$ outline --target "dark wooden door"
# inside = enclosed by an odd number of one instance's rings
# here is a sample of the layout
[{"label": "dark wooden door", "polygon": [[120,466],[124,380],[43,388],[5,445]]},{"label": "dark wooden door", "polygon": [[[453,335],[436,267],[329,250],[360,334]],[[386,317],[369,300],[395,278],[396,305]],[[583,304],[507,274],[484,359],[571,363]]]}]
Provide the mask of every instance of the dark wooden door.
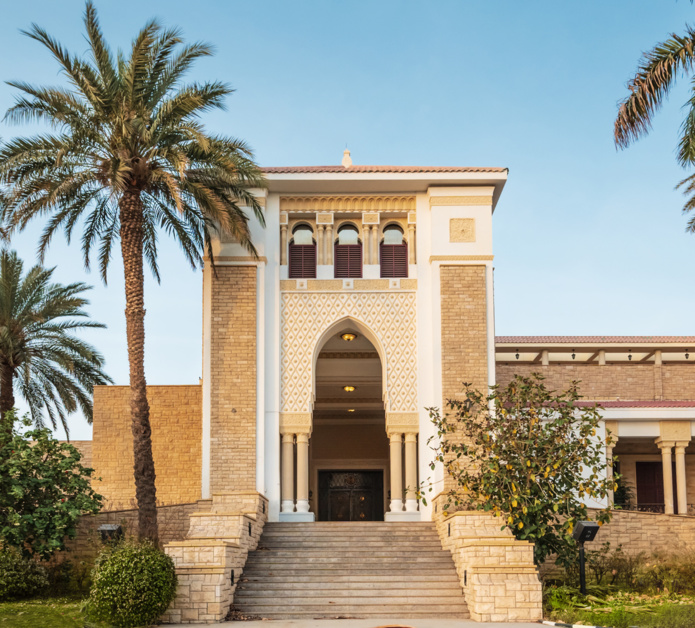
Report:
[{"label": "dark wooden door", "polygon": [[[661,462],[636,462],[636,481],[637,503],[638,509],[643,511],[658,512],[664,512],[664,498],[663,467]],[[675,464],[672,469],[673,487],[674,511],[677,512],[677,496]]]},{"label": "dark wooden door", "polygon": [[383,471],[346,471],[338,470],[336,471],[319,471],[319,521],[383,521],[384,502],[383,497]]}]

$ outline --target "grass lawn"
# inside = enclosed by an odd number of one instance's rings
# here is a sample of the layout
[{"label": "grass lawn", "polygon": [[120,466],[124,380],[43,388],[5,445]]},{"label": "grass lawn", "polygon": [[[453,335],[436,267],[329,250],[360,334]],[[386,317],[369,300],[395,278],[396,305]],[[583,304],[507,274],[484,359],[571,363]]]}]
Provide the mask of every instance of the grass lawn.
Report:
[{"label": "grass lawn", "polygon": [[84,628],[85,620],[80,610],[83,602],[83,598],[69,597],[49,597],[20,601],[0,603],[0,628]]}]

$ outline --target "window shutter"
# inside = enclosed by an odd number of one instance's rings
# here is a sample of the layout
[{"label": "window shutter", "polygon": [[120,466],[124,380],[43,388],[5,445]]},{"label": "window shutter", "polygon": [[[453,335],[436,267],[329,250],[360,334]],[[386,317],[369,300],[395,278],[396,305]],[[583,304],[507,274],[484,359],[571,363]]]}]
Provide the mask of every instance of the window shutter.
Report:
[{"label": "window shutter", "polygon": [[380,244],[380,276],[383,278],[408,278],[408,258],[407,243],[396,245]]},{"label": "window shutter", "polygon": [[289,244],[289,278],[316,278],[316,244],[304,245]]},{"label": "window shutter", "polygon": [[362,244],[341,245],[336,243],[334,251],[334,276],[337,278],[362,278]]}]

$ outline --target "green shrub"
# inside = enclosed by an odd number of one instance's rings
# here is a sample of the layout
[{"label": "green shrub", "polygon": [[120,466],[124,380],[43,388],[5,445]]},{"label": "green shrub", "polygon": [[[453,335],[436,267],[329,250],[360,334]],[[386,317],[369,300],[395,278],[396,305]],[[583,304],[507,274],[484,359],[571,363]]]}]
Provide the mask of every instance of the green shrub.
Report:
[{"label": "green shrub", "polygon": [[695,605],[683,606],[671,605],[664,607],[657,612],[656,616],[650,619],[651,623],[645,624],[651,628],[692,628],[695,624]]},{"label": "green shrub", "polygon": [[107,622],[119,628],[129,628],[152,624],[162,615],[174,598],[176,591],[177,581],[173,561],[164,553],[147,542],[140,544],[124,542],[104,550],[97,558],[92,576],[92,584],[86,610],[89,617],[94,620]]},{"label": "green shrub", "polygon": [[0,601],[30,597],[44,590],[49,584],[46,569],[33,560],[23,558],[16,550],[10,549],[0,550]]},{"label": "green shrub", "polygon": [[681,554],[667,555],[656,554],[650,558],[644,560],[637,570],[634,576],[634,585],[638,590],[651,591],[668,591],[676,593],[695,593],[695,555],[691,552],[686,552]]}]

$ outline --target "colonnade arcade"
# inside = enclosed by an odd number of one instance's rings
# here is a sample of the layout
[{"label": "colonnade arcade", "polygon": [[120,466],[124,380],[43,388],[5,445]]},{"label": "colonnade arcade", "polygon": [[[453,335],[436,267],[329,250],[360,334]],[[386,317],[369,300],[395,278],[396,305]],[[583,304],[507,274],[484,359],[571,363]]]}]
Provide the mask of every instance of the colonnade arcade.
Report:
[{"label": "colonnade arcade", "polygon": [[318,338],[313,351],[311,381],[312,388],[310,422],[300,413],[286,413],[281,420],[281,521],[327,521],[420,520],[417,498],[418,421],[416,413],[392,413],[388,411],[389,398],[386,388],[389,364],[382,341],[364,324],[354,319],[346,318],[332,325]]}]

